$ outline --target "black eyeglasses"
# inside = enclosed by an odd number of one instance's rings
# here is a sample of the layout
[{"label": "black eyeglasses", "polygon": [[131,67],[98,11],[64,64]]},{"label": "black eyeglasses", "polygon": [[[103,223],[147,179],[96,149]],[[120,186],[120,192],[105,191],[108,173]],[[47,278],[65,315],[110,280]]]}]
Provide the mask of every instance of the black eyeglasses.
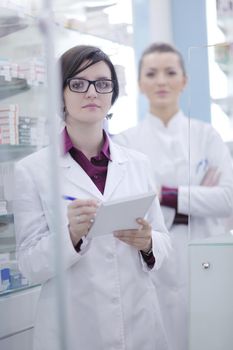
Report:
[{"label": "black eyeglasses", "polygon": [[93,84],[97,93],[104,94],[110,93],[113,91],[114,87],[114,83],[112,80],[108,79],[102,79],[91,81],[91,80],[76,78],[70,78],[66,80],[70,90],[77,93],[83,93],[87,92],[91,84]]}]

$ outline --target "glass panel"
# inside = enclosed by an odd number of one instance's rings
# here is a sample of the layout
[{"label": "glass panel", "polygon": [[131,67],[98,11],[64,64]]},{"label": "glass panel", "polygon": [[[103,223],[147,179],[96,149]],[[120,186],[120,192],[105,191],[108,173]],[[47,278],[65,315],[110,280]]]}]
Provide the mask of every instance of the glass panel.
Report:
[{"label": "glass panel", "polygon": [[2,278],[1,290],[0,294],[3,295],[22,289],[31,285],[26,278],[19,273],[16,260],[15,249],[14,218],[13,213],[13,194],[14,166],[15,162],[29,154],[41,148],[48,143],[45,97],[45,70],[43,44],[40,32],[38,29],[36,13],[32,8],[24,6],[17,2],[3,1],[1,6],[0,29],[0,43],[1,47],[0,66],[0,204],[0,259]]},{"label": "glass panel", "polygon": [[[191,48],[189,66],[190,74],[189,79],[190,86],[189,90],[190,94],[190,147],[189,151],[190,165],[190,231],[190,239],[213,237],[217,235],[226,233],[233,229],[232,214],[232,199],[233,183],[232,162],[233,122],[232,99],[233,95],[232,42],[227,42],[207,47]],[[206,82],[202,80],[200,64],[197,68],[197,62],[205,62],[207,57],[209,64],[209,97],[206,93]],[[197,115],[195,109],[201,99],[204,101],[203,108],[208,107],[210,112],[209,116]],[[202,119],[204,123],[200,124],[201,132],[198,128],[198,123],[193,122],[193,118]],[[196,233],[197,221],[196,223],[195,215],[199,221],[200,226],[199,233]]]},{"label": "glass panel", "polygon": [[[46,66],[44,58],[45,54],[43,40],[38,25],[39,6],[35,6],[35,2],[3,0],[0,5],[0,45],[1,49],[0,56],[0,312],[1,316],[0,323],[0,348],[5,350],[18,348],[27,349],[32,349],[32,331],[35,321],[36,307],[40,290],[40,281],[31,279],[25,269],[19,269],[18,256],[30,251],[33,239],[29,240],[28,234],[33,236],[33,220],[36,221],[34,214],[33,207],[27,204],[32,202],[31,180],[25,180],[27,171],[24,172],[24,181],[18,171],[18,191],[15,191],[15,168],[19,161],[29,155],[41,149],[49,143],[46,98],[48,92],[46,88]],[[23,229],[16,232],[17,222],[20,215],[25,224]],[[29,269],[32,268],[30,257],[24,265]],[[16,194],[21,198],[14,202]],[[15,211],[15,202],[19,209]],[[42,168],[37,171],[43,173]]]},{"label": "glass panel", "polygon": [[[54,17],[56,25],[54,40],[55,61],[66,51],[76,45],[92,45],[100,48],[109,55],[116,67],[120,85],[120,95],[117,103],[109,110],[113,115],[112,119],[104,122],[105,129],[110,133],[115,133],[134,124],[136,120],[136,105],[133,100],[136,94],[134,63],[134,54],[132,46],[132,36],[131,1],[117,1],[96,3],[87,1],[56,1],[54,5]],[[59,329],[60,339],[53,345],[55,350],[60,344],[60,349],[90,348],[91,344],[88,340],[90,336],[88,327],[82,327],[83,319],[87,320],[88,325],[93,324],[92,341],[96,349],[102,349],[106,343],[106,338],[111,335],[111,330],[104,329],[104,334],[95,331],[97,326],[104,323],[106,328],[105,318],[108,311],[95,311],[106,304],[106,299],[110,298],[117,309],[119,302],[117,290],[102,290],[100,283],[104,285],[105,280],[101,281],[101,275],[107,266],[98,252],[103,250],[101,242],[99,248],[94,246],[90,253],[85,251],[85,245],[92,243],[83,239],[82,248],[83,260],[77,261],[80,257],[63,236],[56,246],[60,253],[56,255],[57,259],[57,269],[58,282],[55,286],[58,300],[57,307],[57,314],[59,322]],[[104,200],[97,188],[91,186],[90,180],[72,166],[71,173],[66,174],[64,169],[59,167],[62,181],[60,189],[61,196],[88,198],[98,198]],[[114,338],[108,341],[120,347],[121,339],[119,330],[115,330]],[[62,207],[65,217],[64,222],[68,221],[66,208],[72,201],[63,199]],[[114,249],[110,248],[107,259],[112,264],[114,257]],[[125,119],[125,112],[129,103],[131,103],[132,109],[129,118]],[[112,281],[111,265],[106,273],[105,279]],[[103,270],[95,272],[95,264],[103,266]],[[71,235],[66,228],[62,229],[61,235]],[[64,128],[63,113],[60,120],[60,130]],[[72,165],[70,158],[66,157],[67,164]],[[63,254],[63,261],[61,262],[58,255]],[[78,326],[80,333],[74,328]],[[102,257],[106,260],[105,252]],[[122,17],[123,12],[128,15]],[[77,99],[81,98],[77,93]],[[93,254],[92,260],[89,255]],[[65,160],[61,159],[63,165]],[[53,318],[52,322],[57,322]]]},{"label": "glass panel", "polygon": [[[64,126],[60,105],[60,79],[57,61],[59,56],[68,49],[77,44],[91,44],[103,49],[117,66],[121,94],[118,104],[111,109],[115,117],[105,125],[105,129],[111,133],[115,133],[134,124],[136,120],[136,104],[131,101],[136,93],[132,37],[131,1],[112,1],[97,3],[86,1],[55,1],[53,10],[49,1],[15,1],[5,0],[1,6],[2,26],[0,26],[1,54],[1,93],[0,118],[9,124],[7,131],[1,125],[0,130],[1,171],[0,184],[1,208],[0,220],[1,283],[0,313],[5,315],[9,309],[16,309],[16,304],[22,308],[23,318],[17,322],[11,313],[0,327],[0,347],[13,350],[16,346],[25,350],[32,350],[32,337],[39,340],[41,347],[43,339],[50,349],[72,349],[85,346],[77,335],[77,331],[73,316],[78,308],[79,322],[84,323],[86,318],[92,323],[92,311],[88,302],[90,295],[97,308],[102,306],[92,298],[99,293],[91,289],[92,283],[86,285],[86,277],[81,265],[73,267],[80,258],[71,241],[68,228],[67,207],[71,200],[64,199],[63,195],[76,197],[78,184],[83,179],[80,174],[73,173],[74,179],[69,182],[66,181],[65,169],[72,173],[72,160],[61,156],[60,152],[64,151],[60,144],[61,133]],[[114,290],[107,293],[114,306],[119,303],[118,295],[114,297]],[[95,347],[101,349],[103,336],[99,334],[93,342]],[[90,337],[90,329],[84,327],[82,331],[85,341]],[[121,340],[120,329],[115,329],[116,347]],[[130,115],[125,120],[124,113],[129,102],[132,107]],[[56,335],[49,344],[51,323],[55,330]],[[87,294],[87,298],[79,300],[82,289]],[[88,190],[89,182],[81,193],[85,197]],[[32,156],[15,165],[17,161],[33,153]],[[107,271],[102,282],[111,277],[111,273]],[[110,254],[107,258],[110,262],[115,257]],[[94,318],[93,322],[94,326],[100,321]],[[78,283],[83,283],[83,289],[78,288]],[[95,278],[95,273],[91,273],[90,279]],[[94,266],[97,262],[93,260],[90,264]],[[11,203],[14,198],[14,211]],[[27,275],[28,279],[23,275],[22,270]],[[20,272],[17,266],[20,261]],[[103,314],[100,309],[99,318]],[[6,303],[6,293],[9,297]],[[33,329],[35,322],[38,326]],[[109,334],[105,328],[104,333]],[[13,29],[12,23],[16,24]]]},{"label": "glass panel", "polygon": [[[232,107],[233,95],[233,68],[232,17],[230,22],[222,13],[216,11],[222,2],[226,6],[232,2],[217,1],[214,7],[212,2],[206,1],[212,12],[209,21],[209,36],[211,44],[207,47],[194,47],[189,50],[190,107],[189,116],[190,136],[189,157],[190,161],[189,178],[190,188],[189,197],[190,223],[189,227],[190,289],[190,331],[189,350],[195,350],[214,349],[223,348],[228,350],[232,348],[233,340],[231,325],[233,321],[232,296],[233,291],[232,274],[233,238],[233,158],[232,150],[233,134],[233,111]],[[195,107],[200,105],[200,101],[203,101],[203,110],[209,109],[209,115],[195,115]],[[203,67],[208,67],[209,81],[203,80]],[[195,122],[193,118],[202,119],[201,123]],[[215,43],[218,37],[220,43]],[[205,89],[209,83],[209,90]]]}]

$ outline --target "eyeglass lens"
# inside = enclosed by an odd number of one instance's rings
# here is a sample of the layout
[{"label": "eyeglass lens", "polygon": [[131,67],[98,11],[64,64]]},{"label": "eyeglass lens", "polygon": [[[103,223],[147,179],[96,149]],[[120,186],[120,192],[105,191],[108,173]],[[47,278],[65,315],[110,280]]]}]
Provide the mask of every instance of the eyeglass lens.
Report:
[{"label": "eyeglass lens", "polygon": [[71,90],[72,91],[81,93],[89,91],[88,90],[90,85],[93,84],[95,87],[96,92],[101,93],[108,93],[112,92],[113,88],[113,81],[105,79],[93,81],[91,81],[84,79],[73,78],[69,80],[69,86]]}]

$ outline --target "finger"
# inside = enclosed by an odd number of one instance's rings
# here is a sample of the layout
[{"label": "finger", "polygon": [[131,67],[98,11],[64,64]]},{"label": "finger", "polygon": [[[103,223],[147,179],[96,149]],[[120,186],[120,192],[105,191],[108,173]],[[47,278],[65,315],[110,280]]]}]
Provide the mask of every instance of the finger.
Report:
[{"label": "finger", "polygon": [[92,215],[96,214],[97,211],[96,208],[92,207],[88,207],[84,206],[86,207],[81,207],[73,209],[72,209],[71,213],[74,215]]},{"label": "finger", "polygon": [[219,184],[219,181],[221,176],[221,172],[219,171],[217,171],[214,176],[212,184],[212,186],[215,186]]},{"label": "finger", "polygon": [[149,239],[141,238],[140,239],[135,237],[130,239],[125,237],[118,238],[120,241],[124,243],[132,246],[138,249],[138,250],[142,250],[146,248],[144,247],[147,247],[150,240]]},{"label": "finger", "polygon": [[96,209],[92,207],[85,207],[83,208],[68,208],[67,213],[68,219],[69,221],[73,220],[74,217],[85,215],[90,217],[90,219],[96,216]]},{"label": "finger", "polygon": [[218,170],[218,168],[216,167],[212,167],[210,168],[209,168],[204,177],[201,183],[201,185],[208,186],[212,186],[212,184],[213,178],[216,173]]},{"label": "finger", "polygon": [[219,177],[219,169],[218,171],[217,167],[213,167],[209,169],[203,180],[203,183],[201,183],[205,186],[214,186],[218,183]]},{"label": "finger", "polygon": [[138,229],[139,230],[128,230],[114,231],[114,233],[113,233],[115,237],[120,238],[133,239],[135,238],[142,239],[146,238],[151,237],[150,231],[146,230],[142,230]]},{"label": "finger", "polygon": [[204,176],[202,182],[201,180],[201,185],[206,186],[208,186],[209,182],[209,179],[211,175],[212,170],[211,168],[209,169],[208,170]]},{"label": "finger", "polygon": [[69,205],[70,208],[74,208],[87,207],[93,207],[97,208],[99,205],[99,201],[98,201],[95,199],[79,199],[72,201]]},{"label": "finger", "polygon": [[136,220],[139,225],[140,223],[141,227],[138,229],[145,230],[151,230],[151,226],[148,222],[148,221],[143,218],[137,218]]},{"label": "finger", "polygon": [[75,218],[76,223],[80,224],[81,223],[93,223],[95,218],[95,215],[77,215],[73,218]]},{"label": "finger", "polygon": [[126,243],[141,244],[139,243],[144,242],[148,240],[148,237],[143,237],[129,236],[131,237],[127,236],[122,236],[117,238],[121,239],[120,240],[125,242]]}]

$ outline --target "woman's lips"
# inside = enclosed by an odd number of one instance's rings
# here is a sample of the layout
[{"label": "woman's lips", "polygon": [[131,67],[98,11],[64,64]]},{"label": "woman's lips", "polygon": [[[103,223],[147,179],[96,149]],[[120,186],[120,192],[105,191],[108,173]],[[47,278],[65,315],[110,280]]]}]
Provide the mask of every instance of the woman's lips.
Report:
[{"label": "woman's lips", "polygon": [[99,108],[99,106],[95,104],[88,104],[86,105],[85,105],[81,108]]},{"label": "woman's lips", "polygon": [[163,96],[168,95],[168,91],[162,90],[161,91],[157,91],[156,94],[159,96]]}]

